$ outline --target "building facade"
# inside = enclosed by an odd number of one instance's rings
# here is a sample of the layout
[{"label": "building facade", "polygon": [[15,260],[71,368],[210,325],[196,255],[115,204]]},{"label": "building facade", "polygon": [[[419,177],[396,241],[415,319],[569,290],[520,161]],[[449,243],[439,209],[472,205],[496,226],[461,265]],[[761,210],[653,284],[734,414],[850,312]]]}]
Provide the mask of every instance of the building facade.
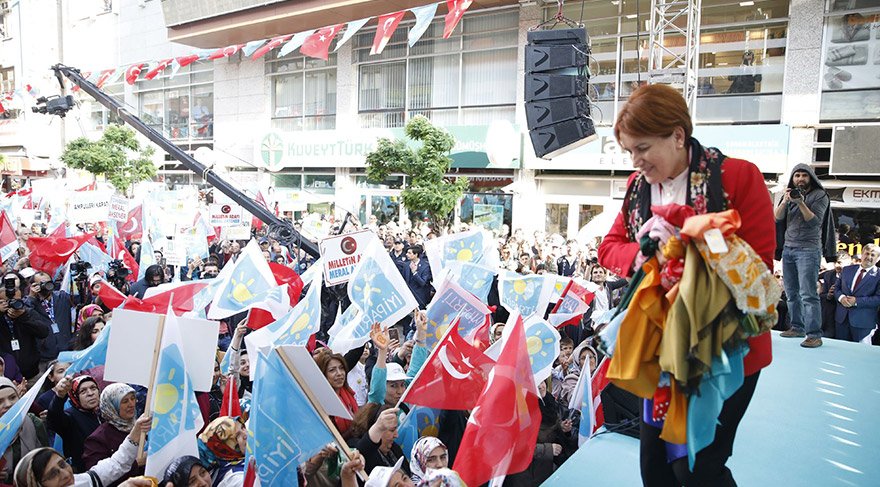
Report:
[{"label": "building facade", "polygon": [[[408,181],[400,174],[378,184],[366,181],[364,159],[379,137],[400,137],[405,122],[420,114],[449,129],[457,139],[451,176],[467,175],[472,183],[456,214],[463,221],[574,236],[595,216],[618,211],[632,166],[615,142],[610,125],[633,89],[646,80],[650,0],[590,0],[565,4],[564,16],[584,23],[591,38],[591,95],[598,140],[549,161],[535,158],[527,135],[523,102],[523,49],[528,29],[556,15],[556,1],[476,0],[450,38],[442,39],[444,5],[419,41],[410,46],[406,38],[415,21],[407,13],[381,55],[369,55],[377,25],[373,19],[341,46],[332,45],[328,61],[304,57],[297,51],[279,58],[276,50],[255,61],[244,55],[194,63],[173,73],[171,68],[149,81],[142,75],[130,86],[121,75],[111,76],[103,87],[147,122],[246,189],[269,188],[282,211],[352,212],[365,221],[372,214],[380,220],[420,217],[402,207],[399,196]],[[880,132],[880,0],[702,0],[695,135],[705,144],[758,164],[771,190],[778,192],[795,163],[812,163],[826,183],[841,221],[860,228],[880,224],[879,159],[868,147]],[[51,89],[50,73],[41,70],[57,61],[92,72],[184,56],[203,49],[233,45],[388,13],[388,9],[421,6],[426,2],[253,1],[113,0],[32,0],[3,11],[7,37],[0,46],[0,77],[16,89],[30,78]],[[37,115],[22,113],[25,124],[7,134],[0,125],[0,151],[20,146],[27,154],[36,149],[34,140],[57,141],[46,157],[57,156],[62,142],[80,135],[95,136],[115,115],[80,94],[79,115],[50,127]],[[161,178],[170,184],[201,184],[201,177],[158,154]],[[33,58],[18,46],[38,37],[43,45]],[[685,40],[668,35],[664,44],[674,51]],[[47,16],[46,29],[34,27],[36,15]]]}]

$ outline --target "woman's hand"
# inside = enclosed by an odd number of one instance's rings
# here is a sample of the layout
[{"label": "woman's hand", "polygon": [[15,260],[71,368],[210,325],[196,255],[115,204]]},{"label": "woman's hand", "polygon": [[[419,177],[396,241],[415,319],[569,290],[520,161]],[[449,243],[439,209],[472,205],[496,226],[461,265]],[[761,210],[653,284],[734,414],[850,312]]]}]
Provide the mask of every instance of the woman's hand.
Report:
[{"label": "woman's hand", "polygon": [[62,398],[66,397],[70,390],[72,386],[72,375],[68,375],[63,378],[53,387],[53,391],[54,391],[57,397]]},{"label": "woman's hand", "polygon": [[379,323],[374,323],[371,328],[370,337],[379,352],[387,352],[389,348],[390,344],[390,339],[388,334],[386,330],[382,330]]},{"label": "woman's hand", "polygon": [[563,432],[567,434],[571,432],[572,428],[572,423],[571,419],[566,419],[561,422],[561,428]]},{"label": "woman's hand", "polygon": [[350,460],[343,464],[340,476],[344,487],[353,486],[357,486],[356,472],[364,470],[365,464],[363,457],[359,452],[354,451],[351,456]]},{"label": "woman's hand", "polygon": [[141,434],[146,434],[151,429],[152,423],[152,416],[144,412],[135,422],[135,424],[128,436],[129,440],[136,445],[139,445]]}]

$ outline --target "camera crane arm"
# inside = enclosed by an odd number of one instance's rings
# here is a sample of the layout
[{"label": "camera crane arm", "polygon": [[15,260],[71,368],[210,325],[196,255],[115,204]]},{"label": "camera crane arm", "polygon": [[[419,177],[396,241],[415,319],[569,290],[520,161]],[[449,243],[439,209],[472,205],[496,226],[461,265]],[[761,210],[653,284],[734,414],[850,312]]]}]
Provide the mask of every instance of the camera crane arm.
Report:
[{"label": "camera crane arm", "polygon": [[[321,256],[317,244],[304,237],[289,223],[281,219],[220,177],[212,170],[196,160],[157,131],[129,112],[125,107],[82,76],[80,70],[60,64],[52,67],[56,77],[64,90],[63,76],[70,80],[91,96],[99,103],[111,110],[134,129],[146,137],[190,170],[201,175],[204,180],[230,198],[246,210],[269,226],[269,236],[292,250],[295,245],[316,259]],[[61,109],[54,107],[51,114],[63,115],[72,105]]]}]

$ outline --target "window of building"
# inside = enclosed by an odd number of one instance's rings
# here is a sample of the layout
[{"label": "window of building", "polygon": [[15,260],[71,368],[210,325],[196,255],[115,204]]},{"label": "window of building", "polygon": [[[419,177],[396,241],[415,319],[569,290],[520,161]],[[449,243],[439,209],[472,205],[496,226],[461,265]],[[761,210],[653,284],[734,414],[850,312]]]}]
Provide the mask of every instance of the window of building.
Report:
[{"label": "window of building", "polygon": [[[15,67],[0,67],[0,95],[10,94],[15,88]],[[13,107],[13,103],[10,101],[2,100],[4,110],[0,114],[0,118],[6,119],[17,118],[21,115],[21,110]]]},{"label": "window of building", "polygon": [[[84,94],[81,106],[89,115],[86,130],[91,131],[101,132],[106,129],[109,124],[123,124],[122,119],[113,111],[105,107],[81,90],[77,92]],[[121,103],[124,99],[124,89],[122,81],[102,86],[102,91]]]},{"label": "window of building", "polygon": [[152,80],[141,80],[135,84],[135,92],[138,98],[140,118],[147,124],[174,141],[209,140],[213,139],[214,108],[213,103],[213,68],[209,65],[194,64],[180,69],[172,78],[170,70]]},{"label": "window of building", "polygon": [[827,6],[828,12],[825,18],[822,65],[823,69],[820,117],[821,121],[876,121],[880,114],[880,79],[877,75],[880,69],[880,0],[830,0]]},{"label": "window of building", "polygon": [[400,24],[382,54],[369,56],[376,29],[361,31],[353,39],[353,62],[358,65],[359,85],[358,108],[362,127],[402,127],[411,116],[424,115],[439,125],[481,125],[499,119],[513,122],[515,117],[516,95],[518,28],[518,9],[505,10],[465,16],[450,39],[442,39],[444,21],[442,16],[435,19],[422,37],[411,49],[406,40],[413,22]]},{"label": "window of building", "polygon": [[[757,2],[742,2],[738,0],[702,0],[699,58],[699,88],[695,119],[699,123],[737,123],[778,122],[781,117],[781,100],[790,0],[772,0]],[[647,81],[651,0],[591,0],[583,3],[575,2],[564,5],[563,15],[574,20],[582,19],[591,39],[591,94],[594,104],[592,113],[595,124],[607,126],[612,124],[618,110],[635,88]],[[684,37],[667,33],[663,44],[671,49],[684,48]],[[556,14],[556,5],[546,5],[543,18],[550,19]],[[687,17],[681,17],[674,24],[684,28]],[[568,28],[563,23],[556,28]]]},{"label": "window of building", "polygon": [[272,128],[284,131],[293,131],[327,129],[334,129],[336,120],[337,83],[336,54],[331,53],[327,61],[292,54],[266,63],[266,73],[271,78],[272,108]]}]

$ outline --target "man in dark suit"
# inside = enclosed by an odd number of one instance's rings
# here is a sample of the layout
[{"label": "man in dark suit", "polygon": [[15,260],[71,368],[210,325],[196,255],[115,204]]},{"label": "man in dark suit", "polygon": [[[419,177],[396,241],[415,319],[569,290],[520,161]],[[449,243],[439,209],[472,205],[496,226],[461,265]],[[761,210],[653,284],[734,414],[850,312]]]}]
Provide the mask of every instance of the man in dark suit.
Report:
[{"label": "man in dark suit", "polygon": [[840,279],[840,285],[835,292],[835,296],[838,303],[836,311],[836,338],[856,342],[866,341],[870,345],[870,337],[877,325],[878,308],[880,308],[880,271],[875,265],[880,257],[880,248],[873,244],[868,244],[863,247],[860,265],[851,265],[842,269]]},{"label": "man in dark suit", "polygon": [[423,250],[420,245],[412,245],[406,252],[407,263],[398,263],[398,267],[401,271],[403,277],[422,310],[430,301],[433,289],[431,284],[432,280],[432,276],[428,260],[422,257]]},{"label": "man in dark suit", "polygon": [[850,264],[851,260],[848,254],[841,252],[838,256],[833,268],[826,271],[820,274],[820,288],[819,293],[822,312],[822,328],[823,336],[830,338],[835,338],[835,332],[836,324],[835,315],[837,306],[837,302],[835,296],[835,292],[840,286],[839,280],[842,268]]},{"label": "man in dark suit", "polygon": [[46,365],[57,357],[59,352],[69,350],[74,332],[72,324],[72,310],[76,304],[70,294],[60,289],[56,289],[50,275],[44,272],[37,272],[34,276],[31,284],[30,295],[26,300],[30,307],[50,322],[51,333],[45,338],[39,340],[40,364],[40,370],[45,370]]}]

